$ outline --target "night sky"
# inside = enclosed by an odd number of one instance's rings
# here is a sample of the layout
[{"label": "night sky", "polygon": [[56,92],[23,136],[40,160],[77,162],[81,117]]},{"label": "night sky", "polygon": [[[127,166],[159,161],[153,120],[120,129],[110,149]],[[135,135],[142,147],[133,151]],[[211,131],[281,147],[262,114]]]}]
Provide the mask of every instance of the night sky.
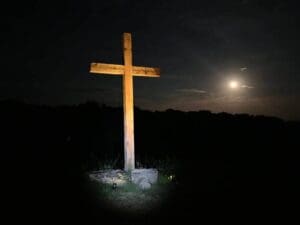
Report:
[{"label": "night sky", "polygon": [[[170,108],[184,110],[209,110],[217,112],[260,114],[276,116],[288,119],[300,119],[300,55],[299,8],[295,1],[278,0],[270,1],[251,0],[209,1],[181,1],[177,0],[151,1],[140,0],[136,1],[122,0],[96,1],[61,1],[57,3],[53,1],[28,1],[14,3],[2,8],[1,55],[0,99],[12,98],[30,103],[52,105],[83,103],[90,100],[114,106],[120,106],[122,102],[121,76],[97,75],[89,73],[89,63],[96,62],[122,64],[122,32],[131,32],[133,39],[133,64],[138,66],[161,67],[161,78],[134,78],[135,105],[143,109],[162,110]],[[237,90],[229,89],[228,82],[232,80],[238,81],[240,86]]]}]

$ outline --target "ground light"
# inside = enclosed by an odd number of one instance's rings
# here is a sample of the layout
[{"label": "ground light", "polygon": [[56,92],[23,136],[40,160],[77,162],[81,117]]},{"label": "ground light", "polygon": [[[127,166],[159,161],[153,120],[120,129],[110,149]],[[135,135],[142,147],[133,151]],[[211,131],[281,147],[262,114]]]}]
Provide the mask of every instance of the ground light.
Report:
[{"label": "ground light", "polygon": [[159,174],[157,182],[147,189],[142,189],[137,185],[131,182],[127,174],[122,170],[114,170],[114,174],[113,179],[108,178],[104,180],[97,179],[97,171],[89,174],[89,176],[93,186],[98,199],[103,203],[110,209],[115,210],[122,212],[129,213],[146,213],[150,211],[155,211],[160,205],[166,201],[172,192],[176,185],[175,180],[175,174],[169,174],[167,175],[160,173]]}]

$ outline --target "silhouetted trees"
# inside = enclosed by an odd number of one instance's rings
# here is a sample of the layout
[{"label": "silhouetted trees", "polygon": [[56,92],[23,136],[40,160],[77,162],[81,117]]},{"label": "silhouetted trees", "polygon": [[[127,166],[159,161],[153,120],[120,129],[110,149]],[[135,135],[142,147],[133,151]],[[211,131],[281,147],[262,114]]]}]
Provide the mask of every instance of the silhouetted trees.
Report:
[{"label": "silhouetted trees", "polygon": [[[250,192],[271,191],[296,191],[299,187],[299,136],[300,126],[299,122],[289,122],[275,117],[257,116],[243,114],[213,113],[206,111],[183,112],[170,109],[163,112],[156,111],[152,112],[135,108],[135,130],[136,158],[139,164],[151,167],[164,160],[171,159],[176,160],[176,176],[186,194],[184,198],[176,197],[177,201],[187,201],[190,205],[195,197],[191,193],[208,192],[220,193],[224,192],[235,193],[246,191]],[[122,108],[115,108],[93,102],[77,105],[52,107],[27,104],[9,100],[0,102],[1,138],[1,164],[4,168],[4,175],[3,182],[8,198],[7,204],[21,203],[20,207],[35,210],[41,217],[48,214],[37,206],[47,204],[47,210],[55,209],[56,215],[67,213],[66,217],[74,212],[82,210],[84,204],[87,211],[91,210],[90,201],[83,192],[84,188],[84,172],[98,168],[100,162],[110,161],[115,167],[123,168],[123,115]],[[30,208],[25,202],[30,202],[35,205]],[[71,207],[66,213],[65,207]]]}]

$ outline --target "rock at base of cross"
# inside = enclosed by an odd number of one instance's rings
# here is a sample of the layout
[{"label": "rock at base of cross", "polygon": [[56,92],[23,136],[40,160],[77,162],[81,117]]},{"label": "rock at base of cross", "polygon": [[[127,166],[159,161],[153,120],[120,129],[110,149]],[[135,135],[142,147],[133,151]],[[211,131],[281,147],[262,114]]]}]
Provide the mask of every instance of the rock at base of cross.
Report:
[{"label": "rock at base of cross", "polygon": [[121,186],[126,184],[130,180],[130,176],[126,172],[122,170],[106,169],[107,170],[102,170],[91,172],[89,175],[90,179],[93,180],[106,184],[113,185]]},{"label": "rock at base of cross", "polygon": [[131,181],[137,185],[142,189],[147,189],[151,188],[152,184],[154,184],[157,182],[158,176],[158,171],[155,169],[135,169],[131,171]]},{"label": "rock at base of cross", "polygon": [[93,180],[106,184],[120,186],[124,185],[131,181],[133,183],[143,190],[151,188],[151,186],[157,182],[158,178],[158,171],[155,169],[135,169],[128,173],[123,170],[115,170],[112,169],[108,170],[103,170],[95,171],[89,174],[90,179]]}]

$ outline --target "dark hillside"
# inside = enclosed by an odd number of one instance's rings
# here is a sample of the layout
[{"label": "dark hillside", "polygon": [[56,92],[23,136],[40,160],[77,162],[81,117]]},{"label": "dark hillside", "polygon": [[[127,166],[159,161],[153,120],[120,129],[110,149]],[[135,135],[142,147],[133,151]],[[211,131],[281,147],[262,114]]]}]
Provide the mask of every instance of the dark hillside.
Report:
[{"label": "dark hillside", "polygon": [[[214,114],[208,111],[188,112],[169,110],[162,112],[151,112],[135,108],[135,119],[136,157],[137,164],[147,167],[161,167],[164,162],[172,162],[164,167],[175,173],[178,185],[170,200],[154,220],[164,221],[188,218],[192,221],[200,212],[202,216],[229,211],[228,216],[238,213],[244,213],[248,215],[249,211],[242,209],[253,204],[258,211],[268,207],[279,210],[279,201],[287,197],[295,200],[300,187],[299,139],[300,123],[284,121],[278,118],[246,115],[233,115],[225,113]],[[46,224],[56,224],[57,218],[68,223],[90,224],[98,216],[112,223],[118,218],[102,210],[86,187],[85,171],[98,169],[102,162],[109,161],[115,168],[123,168],[122,109],[109,107],[91,102],[75,106],[54,107],[31,105],[13,101],[3,101],[0,103],[1,145],[2,186],[5,199],[4,204],[10,221],[20,220]]]}]

